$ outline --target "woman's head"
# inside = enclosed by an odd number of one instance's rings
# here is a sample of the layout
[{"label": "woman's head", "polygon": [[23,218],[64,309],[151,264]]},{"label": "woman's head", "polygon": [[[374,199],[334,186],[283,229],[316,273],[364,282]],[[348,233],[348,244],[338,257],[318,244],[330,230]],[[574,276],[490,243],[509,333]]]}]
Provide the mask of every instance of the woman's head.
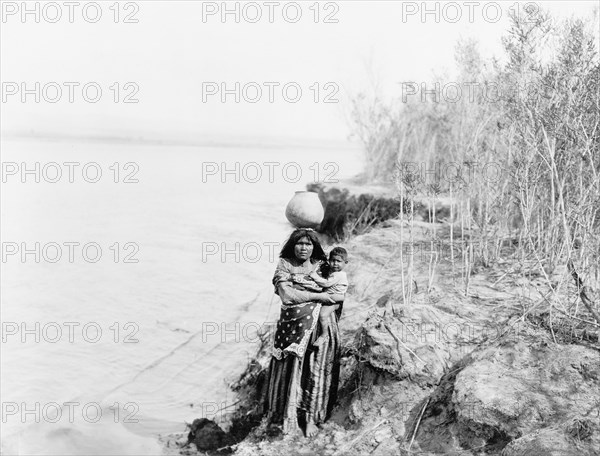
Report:
[{"label": "woman's head", "polygon": [[310,258],[311,262],[322,261],[326,261],[326,256],[321,246],[315,231],[308,229],[301,228],[294,231],[284,245],[279,256],[282,258],[288,259],[295,259],[303,262]]}]

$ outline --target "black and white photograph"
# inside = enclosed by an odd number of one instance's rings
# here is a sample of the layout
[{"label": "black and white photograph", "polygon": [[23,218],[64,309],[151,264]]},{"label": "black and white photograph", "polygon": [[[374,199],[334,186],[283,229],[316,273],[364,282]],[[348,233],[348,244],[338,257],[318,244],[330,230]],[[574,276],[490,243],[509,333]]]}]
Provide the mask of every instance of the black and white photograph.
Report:
[{"label": "black and white photograph", "polygon": [[600,0],[498,1],[305,0],[293,1],[106,0],[46,1],[0,0],[0,397],[0,456],[446,456],[599,456],[600,445]]}]

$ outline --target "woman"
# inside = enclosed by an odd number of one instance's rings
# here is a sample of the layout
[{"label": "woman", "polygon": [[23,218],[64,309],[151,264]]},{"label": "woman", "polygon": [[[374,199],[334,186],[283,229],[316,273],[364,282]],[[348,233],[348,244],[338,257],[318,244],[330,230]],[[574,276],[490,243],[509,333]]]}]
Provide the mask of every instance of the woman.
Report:
[{"label": "woman", "polygon": [[[304,425],[306,437],[317,433],[317,425],[328,419],[337,397],[340,356],[340,341],[338,324],[343,296],[325,293],[308,275],[317,268],[326,258],[315,232],[310,229],[298,229],[293,232],[280,253],[280,259],[273,278],[276,293],[280,296],[282,302],[280,318],[278,322],[274,340],[273,353],[269,369],[268,386],[265,408],[269,421],[274,424],[283,424],[284,433],[294,432]],[[318,319],[321,305],[336,305],[336,312],[331,314],[324,343],[317,347],[312,344],[319,335]]]}]

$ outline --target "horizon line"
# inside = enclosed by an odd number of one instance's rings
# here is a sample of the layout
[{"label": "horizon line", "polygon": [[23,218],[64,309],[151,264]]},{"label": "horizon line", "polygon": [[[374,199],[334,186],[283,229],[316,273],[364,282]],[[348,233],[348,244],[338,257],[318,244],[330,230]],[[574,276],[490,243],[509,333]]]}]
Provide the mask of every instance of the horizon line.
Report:
[{"label": "horizon line", "polygon": [[171,136],[167,137],[151,137],[140,134],[125,135],[105,134],[85,134],[71,135],[62,133],[11,131],[0,131],[0,139],[20,139],[66,141],[79,141],[115,143],[124,143],[154,145],[168,145],[188,147],[228,147],[253,146],[269,148],[282,147],[315,146],[330,148],[339,148],[346,147],[361,148],[359,144],[348,139],[344,140],[319,138],[306,138],[267,136],[262,137],[254,136],[239,136],[227,138],[223,135],[217,135],[213,137],[207,136],[195,138],[188,138],[184,137],[176,138]]}]

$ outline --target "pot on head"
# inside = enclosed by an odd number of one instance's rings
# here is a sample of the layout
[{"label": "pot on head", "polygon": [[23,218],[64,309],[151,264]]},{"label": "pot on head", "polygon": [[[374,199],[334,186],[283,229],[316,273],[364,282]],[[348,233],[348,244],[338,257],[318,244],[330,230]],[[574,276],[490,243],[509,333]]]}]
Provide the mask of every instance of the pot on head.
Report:
[{"label": "pot on head", "polygon": [[302,191],[297,191],[287,205],[285,213],[286,217],[291,224],[298,228],[315,228],[322,222],[324,215],[324,210],[322,205],[316,192]]}]

